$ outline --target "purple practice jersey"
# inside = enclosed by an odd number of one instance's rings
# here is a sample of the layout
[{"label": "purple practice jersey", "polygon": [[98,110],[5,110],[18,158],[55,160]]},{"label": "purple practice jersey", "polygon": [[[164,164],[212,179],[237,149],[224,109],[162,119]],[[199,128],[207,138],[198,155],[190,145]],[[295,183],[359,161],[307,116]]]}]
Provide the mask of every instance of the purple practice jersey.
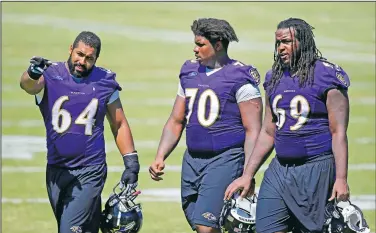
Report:
[{"label": "purple practice jersey", "polygon": [[350,84],[349,78],[342,68],[326,61],[318,60],[315,64],[313,85],[306,85],[299,88],[299,79],[296,77],[292,78],[287,70],[285,71],[276,87],[273,90],[268,84],[271,80],[271,70],[266,75],[264,85],[270,104],[273,115],[273,120],[276,124],[275,139],[275,148],[277,157],[284,158],[301,158],[308,157],[325,153],[332,153],[332,136],[329,127],[328,112],[326,106],[326,93],[331,89],[341,89],[347,91]]},{"label": "purple practice jersey", "polygon": [[65,64],[61,62],[51,66],[43,73],[45,81],[45,85],[43,97],[39,105],[40,110],[43,117],[46,129],[47,144],[48,156],[47,155],[48,164],[57,166],[70,168],[94,165],[105,163],[104,119],[107,109],[107,103],[110,96],[117,90],[121,90],[120,86],[115,80],[116,74],[108,70],[98,67],[94,67],[90,75],[79,83],[74,81]]},{"label": "purple practice jersey", "polygon": [[244,146],[245,132],[242,122],[240,112],[236,98],[236,92],[244,85],[249,83],[258,86],[260,77],[256,68],[244,64],[235,60],[230,60],[228,64],[211,74],[206,73],[206,67],[201,65],[195,60],[188,60],[183,65],[180,72],[180,83],[185,95],[186,103],[185,115],[187,120],[186,131],[186,141],[189,152],[211,152],[216,153],[232,147]]}]

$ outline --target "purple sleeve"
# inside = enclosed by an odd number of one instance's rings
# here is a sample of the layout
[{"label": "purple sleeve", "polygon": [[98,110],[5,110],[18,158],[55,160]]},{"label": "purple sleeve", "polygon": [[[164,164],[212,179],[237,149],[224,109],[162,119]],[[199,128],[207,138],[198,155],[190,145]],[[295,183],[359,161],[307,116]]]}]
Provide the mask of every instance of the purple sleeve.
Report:
[{"label": "purple sleeve", "polygon": [[270,70],[266,73],[264,83],[263,82],[263,87],[266,92],[268,92],[268,89],[269,91],[272,75],[272,70]]},{"label": "purple sleeve", "polygon": [[317,84],[319,87],[319,91],[320,95],[325,96],[328,91],[332,89],[339,89],[347,91],[349,86],[350,86],[350,80],[347,74],[340,66],[329,63],[324,64],[324,61],[323,63],[317,66],[315,72],[315,79],[317,79]]},{"label": "purple sleeve", "polygon": [[[272,72],[272,70],[270,70],[266,73],[265,78],[263,85],[265,91],[266,97],[264,98],[269,98],[271,86]],[[277,122],[278,120],[277,116],[274,113],[272,107],[272,103],[270,103],[270,105],[272,116],[272,122]]]},{"label": "purple sleeve", "polygon": [[109,78],[112,82],[114,87],[114,91],[116,90],[121,91],[122,89],[118,82],[116,80],[116,73],[112,73],[112,74]]},{"label": "purple sleeve", "polygon": [[258,86],[260,83],[260,75],[258,71],[255,67],[246,65],[244,66],[238,66],[234,69],[233,70],[231,75],[232,75],[237,78],[237,82],[233,89],[233,90],[235,93],[244,85],[249,83],[255,86]]},{"label": "purple sleeve", "polygon": [[192,76],[197,75],[197,71],[194,75],[194,72],[191,72],[191,71],[196,64],[196,61],[194,60],[188,60],[186,61],[185,61],[181,67],[179,75],[179,79],[180,79],[184,76],[188,75],[194,77]]},{"label": "purple sleeve", "polygon": [[[101,70],[99,74],[98,72],[98,77],[104,76],[104,78],[102,78],[100,82],[102,86],[108,88],[113,89],[112,93],[113,92],[117,90],[120,91],[122,90],[122,89],[119,84],[116,80],[116,73],[109,70],[103,69],[105,68],[97,67]],[[107,72],[105,74],[101,73],[103,72]]]}]

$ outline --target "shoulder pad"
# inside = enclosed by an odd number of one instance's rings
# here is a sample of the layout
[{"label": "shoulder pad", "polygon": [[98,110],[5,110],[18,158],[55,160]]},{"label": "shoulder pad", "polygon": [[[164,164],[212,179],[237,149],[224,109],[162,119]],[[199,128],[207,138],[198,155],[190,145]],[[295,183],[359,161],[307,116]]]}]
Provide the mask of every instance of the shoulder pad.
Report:
[{"label": "shoulder pad", "polygon": [[192,78],[198,75],[198,73],[197,71],[199,66],[199,62],[195,60],[186,60],[183,64],[180,70],[179,78],[187,77],[188,78]]},{"label": "shoulder pad", "polygon": [[[318,72],[320,73],[318,81],[323,84],[326,83],[325,85],[334,86],[343,88],[347,89],[350,85],[350,80],[347,74],[339,65],[329,62],[325,60],[319,60],[316,64],[316,69],[320,69],[323,71],[316,70],[315,73]],[[325,80],[321,79],[324,78]]]},{"label": "shoulder pad", "polygon": [[99,70],[100,71],[104,72],[108,74],[115,74],[115,73],[108,69],[102,67],[98,67],[97,65],[97,67]]},{"label": "shoulder pad", "polygon": [[96,67],[98,68],[97,71],[98,72],[99,72],[101,77],[104,77],[104,79],[115,80],[116,76],[116,73],[108,69],[101,67]]},{"label": "shoulder pad", "polygon": [[260,75],[257,69],[257,68],[254,67],[250,65],[245,65],[244,63],[237,61],[232,64],[230,64],[234,67],[233,69],[235,72],[236,76],[245,77],[249,80],[252,81],[253,84],[258,85],[260,84]]},{"label": "shoulder pad", "polygon": [[272,75],[273,71],[271,68],[265,75],[265,77],[263,85],[265,91],[269,91],[269,84],[270,86],[272,79]]},{"label": "shoulder pad", "polygon": [[321,63],[322,63],[322,65],[328,68],[335,69],[333,70],[339,71],[343,71],[341,67],[338,65],[334,63],[328,61],[328,60],[321,59],[317,60]]},{"label": "shoulder pad", "polygon": [[65,69],[65,63],[63,62],[54,62],[56,63],[52,63],[44,72],[43,75],[46,80],[51,76],[54,79],[62,80],[64,78],[60,76],[61,74],[61,70]]},{"label": "shoulder pad", "polygon": [[122,89],[118,83],[117,84],[116,77],[116,73],[108,69],[101,67],[95,67],[97,68],[97,72],[102,73],[98,76],[104,78],[101,78],[101,83],[104,85],[108,85],[113,88],[118,90],[121,91]]},{"label": "shoulder pad", "polygon": [[249,72],[250,75],[254,80],[258,85],[260,82],[260,75],[258,71],[255,67],[251,67],[248,72]]},{"label": "shoulder pad", "polygon": [[197,60],[193,59],[191,60],[186,60],[183,65],[184,66],[195,66],[199,65],[199,62]]}]

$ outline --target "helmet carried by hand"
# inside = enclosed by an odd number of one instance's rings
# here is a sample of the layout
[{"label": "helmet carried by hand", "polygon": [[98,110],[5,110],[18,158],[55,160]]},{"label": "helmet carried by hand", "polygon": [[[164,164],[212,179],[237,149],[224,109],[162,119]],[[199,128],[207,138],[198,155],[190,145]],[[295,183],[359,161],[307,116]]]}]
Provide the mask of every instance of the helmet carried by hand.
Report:
[{"label": "helmet carried by hand", "polygon": [[230,233],[251,233],[255,232],[257,198],[256,194],[251,197],[241,198],[238,194],[234,194],[234,197],[229,200],[226,200],[222,209],[219,221],[220,226],[223,233],[227,232]]},{"label": "helmet carried by hand", "polygon": [[118,193],[116,193],[116,189],[119,185],[119,182],[114,188],[112,193],[106,203],[101,218],[101,226],[100,226],[102,233],[136,233],[140,231],[143,221],[142,209],[140,204],[136,204],[134,200],[140,192],[132,188],[126,188]]}]

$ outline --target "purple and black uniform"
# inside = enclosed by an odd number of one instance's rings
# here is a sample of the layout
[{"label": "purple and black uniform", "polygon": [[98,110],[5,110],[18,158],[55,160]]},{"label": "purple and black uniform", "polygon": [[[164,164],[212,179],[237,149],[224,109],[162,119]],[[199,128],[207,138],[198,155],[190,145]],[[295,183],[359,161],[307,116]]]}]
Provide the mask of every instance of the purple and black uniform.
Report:
[{"label": "purple and black uniform", "polygon": [[317,60],[315,64],[313,84],[300,87],[298,77],[291,77],[288,71],[285,71],[274,90],[269,84],[271,80],[271,70],[266,75],[264,87],[269,100],[276,128],[274,141],[276,154],[265,173],[258,198],[256,228],[257,232],[269,233],[287,230],[292,230],[298,232],[321,232],[324,222],[324,210],[335,180],[335,166],[332,148],[332,137],[329,127],[328,112],[326,106],[327,92],[332,89],[340,89],[346,91],[350,84],[347,74],[338,66],[326,61]]},{"label": "purple and black uniform", "polygon": [[59,228],[60,233],[82,232],[89,233],[97,233],[99,229],[99,220],[101,208],[101,194],[106,178],[107,173],[104,134],[104,119],[107,109],[107,103],[111,95],[117,90],[122,90],[115,80],[116,73],[95,66],[89,76],[77,83],[69,72],[65,63],[59,63],[51,66],[44,72],[45,86],[42,99],[37,100],[46,127],[47,147],[48,152],[47,159],[47,173],[46,178],[48,194]]},{"label": "purple and black uniform", "polygon": [[181,183],[182,206],[186,217],[192,228],[195,229],[195,225],[202,225],[219,228],[218,221],[223,203],[223,196],[227,187],[231,182],[242,174],[245,159],[244,152],[245,130],[243,126],[237,98],[237,92],[243,85],[250,84],[257,87],[259,83],[259,76],[257,71],[254,67],[245,65],[237,61],[233,60],[223,67],[209,72],[206,67],[194,60],[188,60],[183,65],[180,72],[180,84],[183,91],[186,103],[185,115],[187,120],[186,129],[186,140],[187,148],[183,159]]}]

